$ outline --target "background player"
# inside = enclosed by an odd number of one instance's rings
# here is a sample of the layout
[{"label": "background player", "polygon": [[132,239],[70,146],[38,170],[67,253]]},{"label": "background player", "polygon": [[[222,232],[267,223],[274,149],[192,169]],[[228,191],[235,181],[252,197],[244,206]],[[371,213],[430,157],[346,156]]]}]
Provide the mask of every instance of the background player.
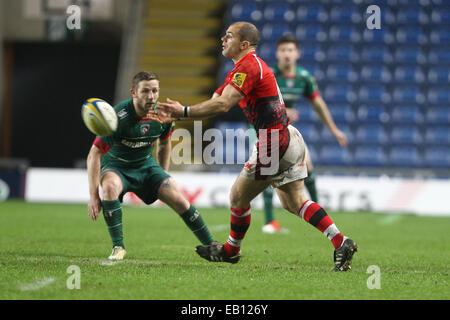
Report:
[{"label": "background player", "polygon": [[342,234],[322,207],[316,203],[306,199],[303,193],[303,181],[307,174],[305,159],[306,148],[301,135],[296,128],[290,125],[282,97],[275,80],[275,76],[267,65],[256,55],[255,50],[259,42],[259,32],[253,24],[246,22],[237,22],[230,25],[222,39],[222,54],[234,61],[235,67],[228,74],[223,85],[217,90],[211,99],[192,106],[183,106],[179,102],[168,99],[167,103],[161,103],[158,110],[149,112],[149,116],[164,123],[179,117],[192,118],[201,118],[219,115],[229,110],[238,103],[248,120],[255,128],[259,139],[249,160],[246,164],[232,187],[230,196],[231,210],[231,229],[227,242],[223,245],[215,242],[210,245],[199,246],[195,249],[201,257],[209,261],[236,263],[240,260],[240,247],[250,224],[251,213],[250,202],[260,193],[270,185],[275,187],[283,207],[311,224],[323,233],[331,242],[335,248],[334,255],[334,271],[345,271],[350,269],[353,254],[357,249],[356,243]]},{"label": "background player", "polygon": [[[302,96],[306,98],[323,123],[330,131],[337,141],[342,147],[346,147],[348,143],[346,135],[338,129],[334,122],[325,102],[319,92],[317,84],[313,76],[305,69],[296,64],[301,55],[298,42],[294,35],[289,34],[281,37],[277,42],[277,47],[276,54],[277,64],[273,65],[271,68],[275,76],[285,104],[288,117],[291,123],[299,121],[299,116],[298,112],[295,108],[296,104]],[[273,189],[270,187],[263,191],[265,222],[262,230],[266,233],[282,232],[284,230],[274,218],[273,213]],[[312,201],[318,202],[318,193],[316,188],[316,184],[314,168],[308,152],[306,154],[306,161],[308,173],[308,177],[305,178],[304,183],[308,191]]]},{"label": "background player", "polygon": [[[146,204],[150,204],[159,199],[178,213],[202,244],[210,244],[213,240],[211,235],[200,214],[186,199],[175,182],[166,171],[169,166],[171,146],[170,137],[175,123],[161,124],[146,117],[149,110],[155,109],[158,103],[160,89],[158,76],[151,72],[144,71],[135,75],[131,91],[132,98],[119,103],[115,108],[119,120],[118,129],[112,136],[96,138],[91,148],[87,159],[90,199],[88,206],[89,215],[95,222],[102,207],[104,216],[113,244],[113,249],[109,259],[114,260],[122,260],[126,254],[123,238],[121,202],[125,193],[131,191],[140,197]],[[159,138],[158,164],[152,155],[154,146]],[[103,201],[99,195],[99,184],[102,188]]]}]

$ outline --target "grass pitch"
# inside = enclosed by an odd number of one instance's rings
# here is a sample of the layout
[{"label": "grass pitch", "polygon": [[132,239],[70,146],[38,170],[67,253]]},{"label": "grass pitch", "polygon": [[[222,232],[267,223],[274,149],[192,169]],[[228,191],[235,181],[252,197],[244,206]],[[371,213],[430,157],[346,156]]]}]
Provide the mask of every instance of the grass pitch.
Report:
[{"label": "grass pitch", "polygon": [[[281,224],[289,229],[289,234],[262,234],[263,213],[255,209],[252,214],[252,223],[243,245],[243,258],[236,265],[206,262],[193,251],[198,241],[175,213],[166,208],[124,207],[124,236],[128,255],[124,262],[111,262],[106,259],[111,250],[109,235],[102,217],[95,223],[88,218],[86,205],[32,204],[19,201],[0,202],[0,299],[122,299],[180,300],[284,300],[323,299],[449,299],[450,219],[445,218],[359,213],[328,212],[342,232],[356,240],[360,248],[354,258],[352,271],[342,273],[331,272],[333,248],[330,242],[318,231],[294,215],[277,210],[275,215]],[[227,209],[202,209],[201,212],[215,238],[222,242],[227,239],[229,230],[229,213]],[[380,270],[379,289],[369,289],[366,282],[373,274],[366,271],[375,264]],[[80,271],[80,289],[68,289],[67,282],[74,284],[69,266],[77,266]]]}]

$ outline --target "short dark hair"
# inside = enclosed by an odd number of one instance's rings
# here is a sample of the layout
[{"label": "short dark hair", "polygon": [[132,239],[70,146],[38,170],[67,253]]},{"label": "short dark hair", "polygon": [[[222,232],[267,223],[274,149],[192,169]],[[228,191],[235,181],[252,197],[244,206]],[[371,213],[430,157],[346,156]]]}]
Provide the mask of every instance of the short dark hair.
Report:
[{"label": "short dark hair", "polygon": [[147,71],[141,71],[134,76],[132,82],[132,88],[135,89],[138,87],[139,82],[143,81],[158,80],[159,82],[159,78],[157,74],[153,72]]},{"label": "short dark hair", "polygon": [[248,22],[240,21],[241,22],[237,22],[234,24],[239,26],[238,34],[241,41],[249,41],[250,45],[256,47],[257,47],[260,41],[260,35],[258,30],[254,24]]},{"label": "short dark hair", "polygon": [[288,43],[292,43],[296,46],[297,50],[299,47],[299,43],[296,37],[292,34],[285,34],[278,39],[277,43],[277,47],[282,44]]}]

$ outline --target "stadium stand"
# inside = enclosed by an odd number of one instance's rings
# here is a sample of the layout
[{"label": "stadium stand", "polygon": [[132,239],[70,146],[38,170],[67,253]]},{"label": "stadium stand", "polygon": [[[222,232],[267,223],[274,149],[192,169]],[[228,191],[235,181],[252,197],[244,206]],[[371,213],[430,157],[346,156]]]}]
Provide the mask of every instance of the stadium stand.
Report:
[{"label": "stadium stand", "polygon": [[[319,0],[314,2],[287,0],[280,1],[266,0],[231,0],[226,22],[244,20],[254,22],[262,31],[262,42],[258,51],[260,56],[270,64],[275,63],[276,39],[286,33],[293,33],[301,43],[302,56],[298,63],[315,75],[321,93],[328,105],[335,120],[350,137],[350,146],[346,149],[340,148],[322,125],[307,101],[300,101],[297,107],[301,121],[295,124],[303,134],[315,162],[321,166],[383,167],[399,168],[403,167],[448,170],[450,163],[450,7],[449,1],[388,0],[375,2],[381,8],[381,29],[368,29],[365,25],[367,7],[374,2],[367,0],[341,1]],[[228,64],[221,69],[224,74],[233,67]]]}]

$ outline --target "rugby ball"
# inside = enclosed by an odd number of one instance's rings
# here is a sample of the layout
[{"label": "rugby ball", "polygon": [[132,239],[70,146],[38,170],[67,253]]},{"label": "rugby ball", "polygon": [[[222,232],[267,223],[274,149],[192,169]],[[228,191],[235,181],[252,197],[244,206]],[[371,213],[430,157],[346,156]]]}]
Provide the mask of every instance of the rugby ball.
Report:
[{"label": "rugby ball", "polygon": [[96,135],[101,136],[109,136],[113,134],[116,130],[118,125],[118,120],[117,115],[114,109],[110,104],[105,101],[101,99],[95,98],[91,98],[86,100],[82,106],[82,110],[81,112],[82,118],[86,126],[90,131]]}]

